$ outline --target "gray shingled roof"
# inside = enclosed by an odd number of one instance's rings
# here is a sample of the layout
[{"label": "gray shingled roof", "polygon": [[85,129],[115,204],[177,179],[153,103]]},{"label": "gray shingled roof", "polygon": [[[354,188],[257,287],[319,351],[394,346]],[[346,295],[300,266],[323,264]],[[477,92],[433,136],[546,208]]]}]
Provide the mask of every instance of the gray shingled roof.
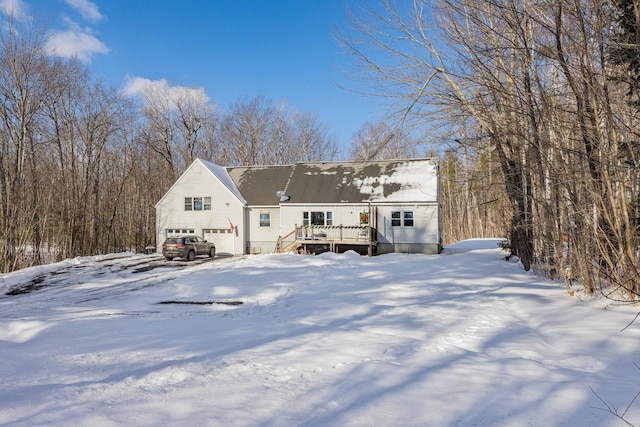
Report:
[{"label": "gray shingled roof", "polygon": [[284,190],[295,165],[286,165],[284,166],[244,167],[228,167],[227,170],[231,178],[246,201],[248,205],[258,206],[263,205],[277,205],[281,202],[275,192]]},{"label": "gray shingled roof", "polygon": [[410,159],[400,160],[353,162],[299,163],[294,165],[255,167],[231,167],[227,169],[231,178],[249,205],[276,205],[281,202],[275,192],[282,190],[290,197],[289,203],[365,203],[369,201],[393,201],[432,202],[437,200],[437,159]]}]

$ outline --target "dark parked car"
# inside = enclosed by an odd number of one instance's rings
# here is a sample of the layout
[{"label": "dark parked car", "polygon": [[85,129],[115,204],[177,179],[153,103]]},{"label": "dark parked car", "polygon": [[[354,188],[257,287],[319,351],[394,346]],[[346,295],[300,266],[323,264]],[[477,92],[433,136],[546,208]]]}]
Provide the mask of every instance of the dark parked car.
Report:
[{"label": "dark parked car", "polygon": [[190,261],[194,260],[196,256],[203,255],[207,255],[212,258],[215,257],[215,244],[207,241],[200,237],[195,235],[186,235],[188,236],[168,237],[162,245],[162,254],[169,261],[179,257]]}]

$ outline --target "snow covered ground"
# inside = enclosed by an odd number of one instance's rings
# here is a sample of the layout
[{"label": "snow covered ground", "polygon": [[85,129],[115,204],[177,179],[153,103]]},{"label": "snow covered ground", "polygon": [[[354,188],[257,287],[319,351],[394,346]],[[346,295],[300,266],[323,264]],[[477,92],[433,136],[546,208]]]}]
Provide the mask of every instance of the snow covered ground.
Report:
[{"label": "snow covered ground", "polygon": [[[564,284],[546,281],[505,260],[495,240],[473,240],[451,246],[438,256],[394,254],[368,258],[353,253],[313,255],[265,255],[198,261],[194,263],[166,262],[157,256],[124,254],[108,257],[75,259],[0,276],[0,426],[531,426],[622,426],[626,424],[606,410],[608,405],[622,413],[640,390],[640,322],[625,329],[640,309],[598,298],[568,297]],[[640,398],[625,414],[627,420],[640,426]]]}]

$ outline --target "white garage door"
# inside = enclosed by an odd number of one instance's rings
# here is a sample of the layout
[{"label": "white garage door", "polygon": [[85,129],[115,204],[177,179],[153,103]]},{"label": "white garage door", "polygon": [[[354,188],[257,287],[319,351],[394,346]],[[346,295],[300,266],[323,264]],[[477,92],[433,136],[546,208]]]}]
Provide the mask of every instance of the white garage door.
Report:
[{"label": "white garage door", "polygon": [[224,254],[229,255],[235,255],[234,244],[234,236],[230,229],[204,229],[203,232],[203,238],[206,240],[214,243],[216,247],[216,253],[222,255]]}]

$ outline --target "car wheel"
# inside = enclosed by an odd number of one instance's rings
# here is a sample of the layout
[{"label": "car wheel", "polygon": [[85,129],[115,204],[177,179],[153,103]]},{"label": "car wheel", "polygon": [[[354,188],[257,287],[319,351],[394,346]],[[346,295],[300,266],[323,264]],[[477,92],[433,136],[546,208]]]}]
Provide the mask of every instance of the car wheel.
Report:
[{"label": "car wheel", "polygon": [[172,261],[173,259],[173,257],[165,257],[167,261]]},{"label": "car wheel", "polygon": [[195,256],[195,251],[191,250],[192,251],[189,251],[187,255],[187,259],[188,261],[192,261],[195,260],[196,254]]},{"label": "car wheel", "polygon": [[209,257],[212,258],[216,257],[215,256],[215,252],[216,252],[215,248],[211,248],[209,253]]}]

